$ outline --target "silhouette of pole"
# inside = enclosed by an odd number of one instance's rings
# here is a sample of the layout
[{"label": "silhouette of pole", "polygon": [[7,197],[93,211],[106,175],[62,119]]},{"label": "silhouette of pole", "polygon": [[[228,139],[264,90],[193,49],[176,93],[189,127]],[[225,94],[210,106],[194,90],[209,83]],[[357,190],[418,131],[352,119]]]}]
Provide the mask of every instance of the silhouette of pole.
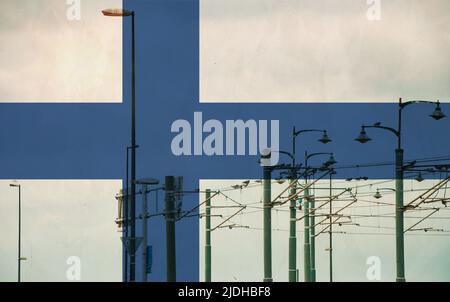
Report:
[{"label": "silhouette of pole", "polygon": [[206,206],[205,217],[206,222],[205,225],[205,282],[211,282],[211,203],[210,201],[211,197],[211,193],[210,189],[206,189],[206,197],[205,208]]},{"label": "silhouette of pole", "polygon": [[333,282],[333,256],[332,235],[332,225],[333,221],[332,210],[332,181],[333,171],[330,171],[329,182],[329,186],[330,193],[329,191],[330,196],[329,205],[329,224],[330,222],[329,231],[329,276],[330,282]]},{"label": "silhouette of pole", "polygon": [[264,208],[263,213],[264,217],[263,221],[264,257],[264,282],[272,282],[272,264],[271,231],[271,211],[272,207],[271,200],[271,168],[267,166],[263,166],[263,206]]},{"label": "silhouette of pole", "polygon": [[175,233],[175,216],[174,183],[174,176],[165,176],[165,208],[166,230],[166,243],[167,279],[168,282],[176,282],[176,256]]}]

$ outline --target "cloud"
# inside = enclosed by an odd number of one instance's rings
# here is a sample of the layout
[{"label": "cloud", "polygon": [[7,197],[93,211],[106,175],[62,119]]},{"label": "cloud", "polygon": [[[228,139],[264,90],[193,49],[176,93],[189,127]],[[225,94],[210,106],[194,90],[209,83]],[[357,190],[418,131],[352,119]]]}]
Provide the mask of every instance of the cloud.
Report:
[{"label": "cloud", "polygon": [[3,0],[0,15],[0,39],[7,42],[0,45],[0,102],[25,102],[122,102],[122,24],[120,20],[101,16],[101,9],[113,5],[121,6],[121,0],[109,0],[81,1],[81,21],[70,21],[67,17],[67,10],[70,6],[64,1],[57,0],[25,1]]},{"label": "cloud", "polygon": [[291,0],[287,1],[264,0],[224,1],[201,1],[201,64],[200,71],[201,101],[394,101],[401,96],[406,98],[449,99],[450,64],[446,55],[450,50],[450,29],[446,26],[450,21],[448,1],[436,0],[427,2],[406,0],[392,1],[382,1],[381,21],[369,21],[366,16],[368,7],[365,1],[348,0],[334,1]]},{"label": "cloud", "polygon": [[[121,187],[121,180],[21,180],[22,190],[22,256],[26,257],[27,261],[22,262],[22,280],[27,281],[48,281],[59,282],[66,281],[67,257],[76,256],[81,259],[82,268],[82,281],[121,281],[121,246],[120,235],[114,222],[117,212],[114,196]],[[0,268],[0,281],[15,281],[17,276],[17,190],[12,190],[9,186],[10,180],[0,181],[0,218],[6,231],[0,239]]]}]

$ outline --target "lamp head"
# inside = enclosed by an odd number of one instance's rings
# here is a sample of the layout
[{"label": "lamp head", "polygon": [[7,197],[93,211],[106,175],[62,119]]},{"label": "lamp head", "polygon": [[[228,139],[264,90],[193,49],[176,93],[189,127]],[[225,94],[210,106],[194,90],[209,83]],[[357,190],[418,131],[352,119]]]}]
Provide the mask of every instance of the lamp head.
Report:
[{"label": "lamp head", "polygon": [[326,144],[332,142],[332,140],[328,137],[326,129],[324,132],[323,130],[323,134],[322,136],[318,141],[324,144]]},{"label": "lamp head", "polygon": [[337,162],[333,154],[331,154],[329,159],[328,160],[325,164],[325,165],[330,166],[331,166],[337,163]]},{"label": "lamp head", "polygon": [[420,173],[416,176],[415,180],[419,182],[425,181],[424,180],[424,178],[423,178],[421,173]]},{"label": "lamp head", "polygon": [[19,187],[22,185],[18,184],[12,183],[8,186],[13,187]]},{"label": "lamp head", "polygon": [[383,198],[382,197],[382,196],[380,192],[379,193],[379,189],[377,189],[377,190],[373,197],[377,199]]},{"label": "lamp head", "polygon": [[114,8],[112,9],[106,9],[102,10],[102,14],[105,16],[116,17],[125,17],[130,16],[134,14],[134,12],[132,11],[121,9]]},{"label": "lamp head", "polygon": [[429,116],[436,120],[440,120],[446,117],[446,116],[443,112],[440,106],[439,100],[438,102],[437,100],[437,104],[435,109],[431,115]]},{"label": "lamp head", "polygon": [[359,142],[363,144],[364,144],[372,140],[370,137],[368,137],[364,128],[363,127],[359,135],[359,136],[354,140]]}]

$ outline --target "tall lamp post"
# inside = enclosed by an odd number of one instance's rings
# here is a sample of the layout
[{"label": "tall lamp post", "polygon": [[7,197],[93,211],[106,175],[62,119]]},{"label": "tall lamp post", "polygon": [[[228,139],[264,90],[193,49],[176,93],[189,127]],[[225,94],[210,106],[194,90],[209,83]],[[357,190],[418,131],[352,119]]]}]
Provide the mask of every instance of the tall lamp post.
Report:
[{"label": "tall lamp post", "polygon": [[332,181],[333,175],[337,173],[332,169],[330,169],[329,180],[329,193],[330,197],[329,202],[329,250],[329,282],[333,282],[333,241],[332,236],[333,232],[332,228],[333,224],[333,209],[332,211],[333,192]]},{"label": "tall lamp post", "polygon": [[[290,201],[290,226],[289,249],[289,282],[297,282],[296,253],[296,200],[292,199]],[[305,282],[309,282],[312,281],[310,270],[310,238],[309,229],[310,227],[309,222],[309,203],[307,199],[305,199],[304,204],[305,217],[304,222],[304,274]],[[292,135],[292,156],[293,154],[292,166],[295,167],[296,141],[296,137],[303,133],[316,132],[322,133],[322,137],[318,141],[324,144],[330,143],[331,141],[327,134],[327,130],[313,129],[296,130],[294,125]],[[305,189],[305,195],[308,196],[308,189]],[[296,194],[293,189],[291,193]]]},{"label": "tall lamp post", "polygon": [[[315,211],[314,211],[315,207],[315,200],[313,197],[309,197],[310,207],[314,212],[310,215],[310,274],[311,282],[316,282],[315,256]],[[337,163],[334,157],[334,154],[330,152],[321,152],[309,154],[305,150],[305,182],[308,183],[309,173],[308,160],[313,157],[323,155],[328,155],[329,159],[323,165],[328,168]],[[331,182],[331,177],[330,180]]]},{"label": "tall lamp post", "polygon": [[18,282],[21,282],[21,261],[27,259],[21,257],[21,185],[12,183],[11,185],[10,183],[10,187],[14,187],[18,188],[18,259],[17,257],[18,265]]},{"label": "tall lamp post", "polygon": [[122,9],[106,9],[102,11],[103,15],[110,17],[132,17],[132,88],[131,132],[131,192],[126,191],[131,195],[129,207],[131,213],[130,218],[130,262],[129,279],[131,282],[135,281],[135,241],[136,234],[135,223],[136,213],[135,209],[136,173],[136,151],[135,110],[135,95],[136,97],[135,88],[135,12]]},{"label": "tall lamp post", "polygon": [[[298,173],[296,171],[301,167],[282,164],[280,165],[271,165],[271,153],[273,152],[288,155],[295,164],[295,160],[294,155],[286,151],[274,150],[269,150],[267,149],[262,152],[260,160],[260,164],[263,168],[263,181],[262,179],[263,187],[263,242],[264,250],[263,254],[264,260],[264,282],[273,282],[272,273],[272,250],[271,246],[272,242],[271,231],[272,233],[271,224],[271,212],[273,205],[271,198],[271,179],[273,170],[288,170],[291,178],[296,177],[291,175]],[[290,233],[290,238],[294,237],[292,235],[292,227]],[[291,258],[290,258],[289,264],[292,265]],[[291,249],[289,255],[292,256]],[[288,277],[293,277],[290,273]],[[295,283],[297,278],[293,279]],[[294,229],[294,235],[295,233],[295,227]]]},{"label": "tall lamp post", "polygon": [[[272,233],[271,224],[271,212],[272,208],[271,193],[271,172],[272,168],[269,166],[267,161],[271,161],[271,154],[267,149],[261,156],[260,162],[263,167],[263,242],[264,274],[264,282],[273,282],[272,273],[272,262],[271,231]],[[262,164],[264,160],[267,163]]]},{"label": "tall lamp post", "polygon": [[395,135],[397,139],[397,147],[395,151],[395,168],[396,186],[395,190],[396,194],[396,207],[395,211],[396,223],[396,282],[405,282],[404,257],[404,215],[403,192],[403,173],[404,169],[403,164],[403,155],[404,151],[401,144],[402,116],[403,110],[408,106],[414,104],[433,104],[437,106],[430,116],[431,117],[436,120],[444,119],[445,115],[442,111],[439,101],[435,102],[430,101],[416,100],[404,102],[403,103],[400,97],[398,105],[398,125],[396,129],[390,127],[382,126],[379,122],[371,126],[363,125],[360,134],[355,140],[363,144],[372,140],[368,137],[365,130],[369,128],[374,128],[388,131]]}]

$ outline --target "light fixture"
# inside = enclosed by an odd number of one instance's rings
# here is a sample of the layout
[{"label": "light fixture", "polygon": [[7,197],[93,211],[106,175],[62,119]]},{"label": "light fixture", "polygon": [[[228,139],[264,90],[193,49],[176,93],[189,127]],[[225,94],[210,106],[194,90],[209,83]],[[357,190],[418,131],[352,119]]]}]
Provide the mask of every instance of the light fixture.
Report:
[{"label": "light fixture", "polygon": [[122,9],[115,8],[113,9],[106,9],[102,10],[103,15],[107,16],[116,17],[124,17],[133,15],[135,13],[132,11],[130,11]]},{"label": "light fixture", "polygon": [[372,139],[368,137],[364,128],[362,128],[360,133],[358,137],[354,140],[359,142],[363,144],[364,144],[372,140]]},{"label": "light fixture", "polygon": [[323,134],[321,138],[322,139],[317,140],[320,142],[324,144],[330,143],[332,140],[328,137],[326,129],[324,132],[323,130]]},{"label": "light fixture", "polygon": [[327,166],[331,166],[337,163],[337,161],[335,159],[333,154],[331,154],[329,159],[328,160],[325,164]]},{"label": "light fixture", "polygon": [[421,173],[420,173],[416,176],[415,180],[419,182],[425,181],[424,180],[424,178],[423,178]]},{"label": "light fixture", "polygon": [[377,189],[377,190],[373,197],[377,199],[383,198],[382,197],[382,196],[380,192],[379,193],[379,189]]},{"label": "light fixture", "polygon": [[446,116],[442,111],[439,101],[437,101],[437,104],[435,109],[431,115],[429,116],[436,120],[439,120],[445,118]]},{"label": "light fixture", "polygon": [[276,180],[277,183],[281,185],[282,184],[286,181],[285,180],[281,178],[280,178]]}]

